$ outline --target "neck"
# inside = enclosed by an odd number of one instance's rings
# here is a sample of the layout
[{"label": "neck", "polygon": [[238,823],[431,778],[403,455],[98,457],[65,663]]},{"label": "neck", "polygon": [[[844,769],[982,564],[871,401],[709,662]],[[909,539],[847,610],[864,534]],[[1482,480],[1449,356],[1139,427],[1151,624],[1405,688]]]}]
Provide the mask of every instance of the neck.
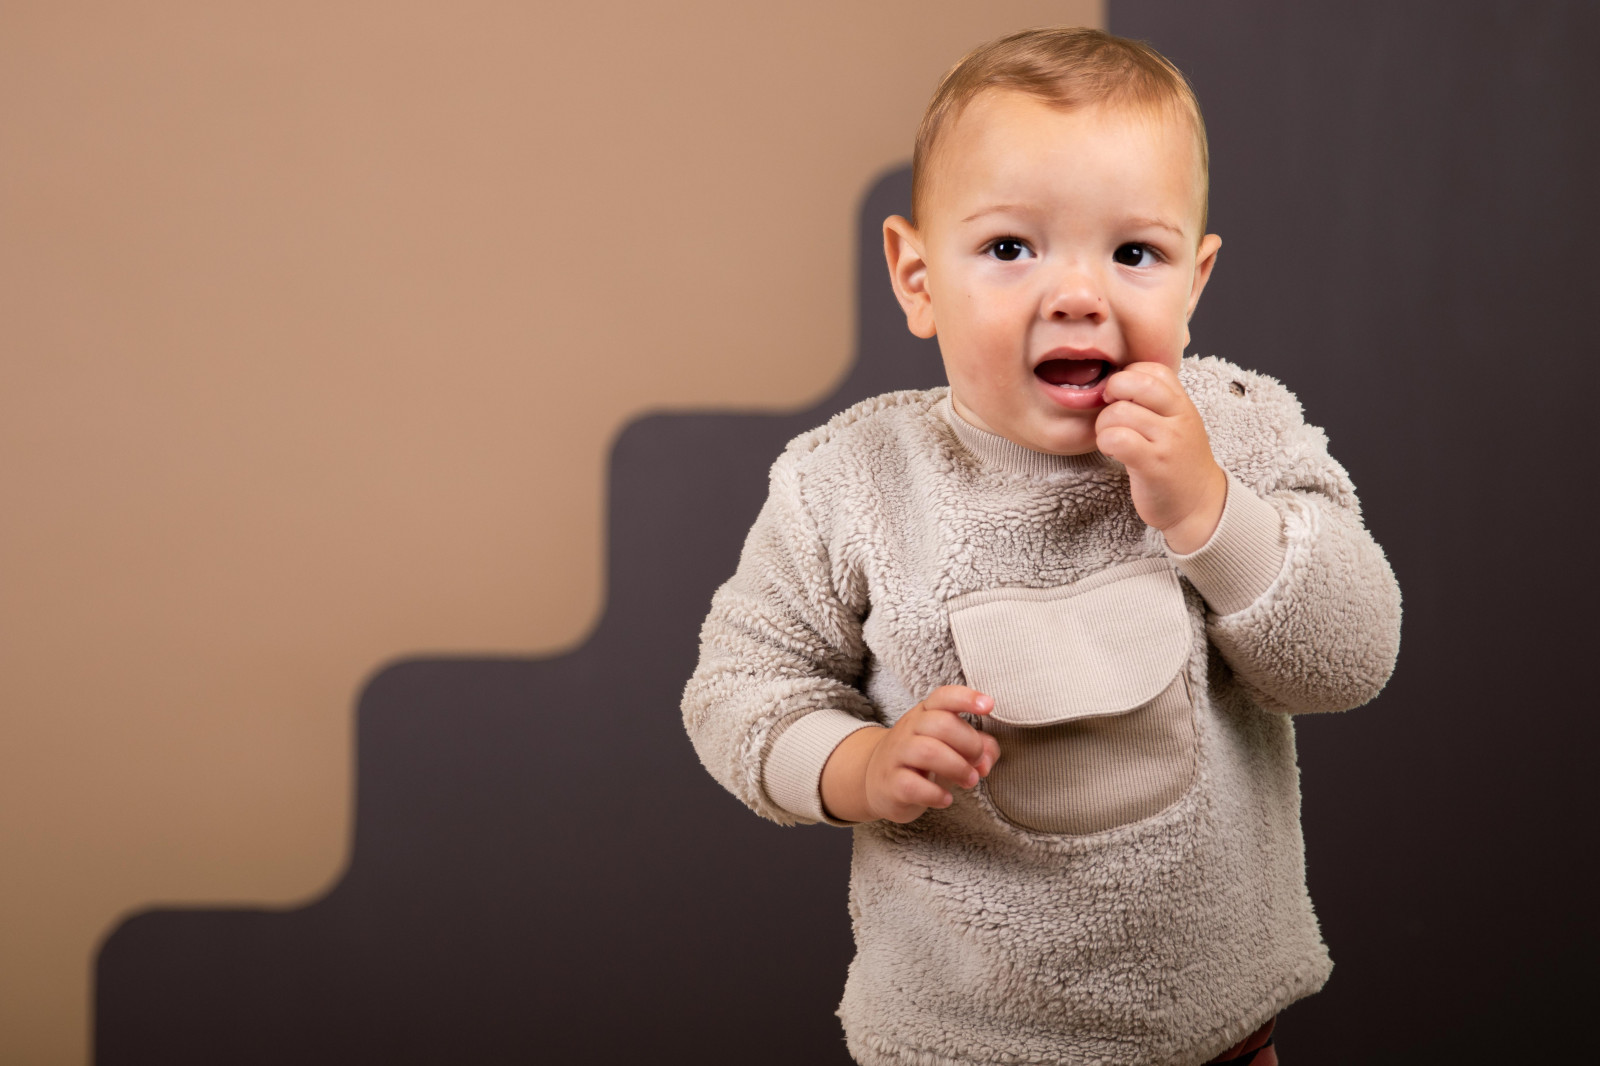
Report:
[{"label": "neck", "polygon": [[1061,472],[1085,472],[1108,469],[1114,462],[1098,451],[1075,455],[1057,455],[1034,451],[993,432],[974,426],[959,414],[953,401],[953,393],[948,393],[936,406],[949,424],[963,447],[985,467],[1030,475],[1043,475]]}]

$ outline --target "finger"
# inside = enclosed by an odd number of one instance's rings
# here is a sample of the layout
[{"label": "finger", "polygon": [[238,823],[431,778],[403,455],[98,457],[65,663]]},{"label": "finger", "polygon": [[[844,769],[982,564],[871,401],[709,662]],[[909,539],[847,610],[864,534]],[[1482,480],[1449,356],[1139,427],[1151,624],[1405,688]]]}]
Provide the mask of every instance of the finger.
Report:
[{"label": "finger", "polygon": [[1155,446],[1151,441],[1127,426],[1114,426],[1096,433],[1096,446],[1099,451],[1129,467],[1136,468],[1144,465],[1153,453]]},{"label": "finger", "polygon": [[1161,415],[1151,409],[1129,401],[1118,401],[1104,408],[1095,419],[1095,429],[1097,434],[1112,427],[1119,426],[1131,429],[1147,440],[1154,441],[1160,436],[1172,432],[1172,423],[1170,417]]},{"label": "finger", "polygon": [[907,808],[946,807],[953,801],[952,793],[931,781],[923,774],[909,768],[903,767],[892,774],[889,791],[891,800]]},{"label": "finger", "polygon": [[986,777],[1000,757],[1001,749],[997,739],[992,735],[950,716],[928,715],[930,723],[945,723],[949,729],[930,730],[928,735],[934,736],[948,744],[971,766],[976,769],[980,777]]},{"label": "finger", "polygon": [[952,795],[956,790],[969,790],[976,786],[979,779],[975,777],[970,785],[959,781],[953,781],[938,775],[933,775],[928,779]]},{"label": "finger", "polygon": [[931,738],[948,746],[970,765],[976,765],[986,750],[983,733],[958,717],[948,714],[931,714],[923,716],[915,725],[914,731],[917,735]]},{"label": "finger", "polygon": [[930,737],[915,737],[907,746],[904,758],[906,764],[927,774],[934,774],[957,783],[962,787],[970,787],[976,784],[979,776],[973,762],[944,742]]},{"label": "finger", "polygon": [[996,738],[987,734],[981,734],[984,746],[984,755],[980,758],[977,768],[981,776],[987,777],[1000,756],[1000,747]]},{"label": "finger", "polygon": [[1146,406],[1163,414],[1170,414],[1181,408],[1179,400],[1182,390],[1176,383],[1136,368],[1149,364],[1135,364],[1110,376],[1105,383],[1103,395],[1107,402],[1123,400]]},{"label": "finger", "polygon": [[967,777],[959,779],[952,779],[936,774],[930,775],[931,780],[948,790],[957,788],[968,789],[976,787],[978,781],[988,776],[999,757],[999,746],[992,736],[980,735],[982,741],[981,752],[977,759],[968,761],[976,771],[976,778],[969,773]]},{"label": "finger", "polygon": [[1180,378],[1175,368],[1163,362],[1152,360],[1136,360],[1125,365],[1121,370],[1132,373],[1170,382],[1181,389]]},{"label": "finger", "polygon": [[1125,400],[1147,408],[1161,415],[1176,415],[1192,405],[1175,374],[1162,364],[1139,361],[1110,376],[1105,383],[1103,395],[1108,402]]},{"label": "finger", "polygon": [[939,710],[961,713],[988,714],[993,708],[993,698],[967,686],[947,685],[934,689],[919,705],[928,710]]}]

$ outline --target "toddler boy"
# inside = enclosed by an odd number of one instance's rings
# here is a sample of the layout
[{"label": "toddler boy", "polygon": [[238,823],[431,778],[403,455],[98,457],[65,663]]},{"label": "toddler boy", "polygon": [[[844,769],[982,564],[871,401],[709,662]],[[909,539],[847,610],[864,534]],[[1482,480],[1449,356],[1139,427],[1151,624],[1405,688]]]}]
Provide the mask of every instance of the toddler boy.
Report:
[{"label": "toddler boy", "polygon": [[857,947],[839,1011],[852,1055],[866,1066],[950,1066],[977,1063],[1270,1063],[1276,1012],[1321,987],[1331,968],[1306,891],[1291,713],[1355,708],[1384,686],[1398,650],[1399,592],[1382,552],[1363,528],[1350,481],[1281,384],[1218,359],[1183,358],[1190,318],[1215,264],[1221,239],[1206,233],[1207,149],[1198,106],[1182,74],[1144,44],[1076,28],[1015,34],[974,50],[944,77],[917,135],[911,220],[892,216],[883,227],[889,272],[913,334],[938,337],[950,388],[887,394],[859,404],[792,442],[772,467],[770,495],[746,542],[737,573],[716,593],[682,711],[701,760],[719,781],[763,817],[855,827],[850,902]]}]

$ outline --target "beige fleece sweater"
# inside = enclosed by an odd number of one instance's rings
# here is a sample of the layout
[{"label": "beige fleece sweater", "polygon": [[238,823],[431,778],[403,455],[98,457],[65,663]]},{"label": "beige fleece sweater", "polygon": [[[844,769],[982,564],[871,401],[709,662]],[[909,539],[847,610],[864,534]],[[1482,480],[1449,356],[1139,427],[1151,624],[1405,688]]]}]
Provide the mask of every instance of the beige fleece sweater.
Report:
[{"label": "beige fleece sweater", "polygon": [[849,901],[857,947],[839,1010],[851,1052],[863,1065],[1202,1063],[1324,983],[1331,967],[1306,890],[1292,712],[1348,709],[1372,699],[1390,676],[1399,643],[1399,590],[1381,550],[1364,530],[1350,481],[1280,383],[1217,359],[1188,359],[1180,370],[1230,482],[1224,514],[1212,540],[1189,556],[1174,555],[1133,509],[1124,468],[1099,454],[1063,458],[1033,452],[963,422],[942,389],[893,393],[862,402],[792,442],[772,467],[769,497],[747,539],[737,572],[715,595],[682,707],[689,735],[711,775],[759,814],[784,824],[830,821],[820,804],[820,772],[834,746],[855,729],[890,723],[938,685],[965,683],[995,696],[993,719],[969,719],[996,734],[1003,754],[984,783],[908,824],[856,824]]}]

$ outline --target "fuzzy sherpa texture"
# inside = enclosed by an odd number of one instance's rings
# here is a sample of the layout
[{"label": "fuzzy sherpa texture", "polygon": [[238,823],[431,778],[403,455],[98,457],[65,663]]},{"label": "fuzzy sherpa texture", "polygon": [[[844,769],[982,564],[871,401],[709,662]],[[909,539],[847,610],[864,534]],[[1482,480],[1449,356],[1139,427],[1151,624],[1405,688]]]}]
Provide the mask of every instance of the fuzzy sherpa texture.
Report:
[{"label": "fuzzy sherpa texture", "polygon": [[[1292,712],[1350,709],[1373,698],[1389,678],[1399,646],[1399,590],[1381,550],[1364,529],[1351,482],[1282,384],[1215,358],[1185,358],[1180,377],[1206,423],[1214,455],[1229,475],[1229,499],[1217,534],[1199,552],[1176,557],[1133,510],[1125,468],[1101,456],[1042,457],[956,418],[944,389],[892,393],[862,402],[792,442],[772,467],[769,497],[747,539],[737,572],[715,595],[682,707],[687,730],[707,770],[756,813],[783,824],[827,820],[818,786],[830,750],[854,728],[890,724],[936,686],[969,683],[952,630],[950,600],[985,590],[1058,590],[1018,594],[1017,645],[1038,647],[1037,619],[1023,601],[1046,598],[1067,627],[1078,583],[1097,588],[1161,559],[1181,576],[1182,596],[1148,603],[1191,635],[1178,672],[1192,717],[1163,742],[1182,745],[1183,758],[1162,757],[1171,804],[1123,823],[1102,799],[1120,788],[1116,745],[1134,745],[1138,707],[1095,721],[1110,758],[1093,760],[1083,800],[1109,828],[1087,833],[1038,832],[1011,818],[985,782],[905,825],[884,821],[855,825],[849,903],[857,946],[839,1012],[851,1053],[866,1066],[956,1066],[960,1064],[1202,1064],[1326,981],[1331,966],[1306,890]],[[1109,646],[1104,670],[1149,668],[1138,647]],[[1013,782],[1016,792],[1059,786],[1059,775]],[[1003,653],[1007,617],[993,621]]]}]

